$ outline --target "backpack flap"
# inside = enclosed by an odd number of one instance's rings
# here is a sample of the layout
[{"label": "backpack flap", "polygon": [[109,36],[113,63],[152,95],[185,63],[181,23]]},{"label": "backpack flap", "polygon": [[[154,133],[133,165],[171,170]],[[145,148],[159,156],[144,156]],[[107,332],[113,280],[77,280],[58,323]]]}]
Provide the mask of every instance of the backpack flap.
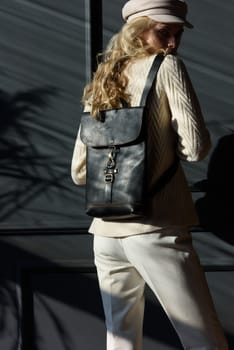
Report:
[{"label": "backpack flap", "polygon": [[87,112],[82,113],[81,120],[81,128],[80,137],[83,143],[88,146],[95,147],[104,147],[114,145],[122,145],[130,143],[136,140],[140,136],[142,127],[144,107],[128,107],[130,108],[116,109],[112,109],[101,112],[101,121],[94,118]]}]

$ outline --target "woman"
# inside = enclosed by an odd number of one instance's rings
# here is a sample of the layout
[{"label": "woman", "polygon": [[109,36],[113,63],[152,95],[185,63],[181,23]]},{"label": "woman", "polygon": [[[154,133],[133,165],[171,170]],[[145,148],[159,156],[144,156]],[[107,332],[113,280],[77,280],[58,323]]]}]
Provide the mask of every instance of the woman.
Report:
[{"label": "woman", "polygon": [[[181,165],[171,180],[151,201],[148,215],[144,218],[126,221],[105,221],[95,217],[88,232],[94,234],[94,248],[95,260],[106,319],[108,350],[140,350],[142,345],[142,330],[144,306],[144,288],[146,282],[157,297],[177,332],[184,349],[208,350],[227,350],[228,346],[217,318],[204,275],[193,247],[189,227],[198,223],[189,189]],[[174,160],[176,155],[186,161],[199,161],[205,157],[210,147],[210,140],[198,101],[183,62],[176,55],[184,28],[193,26],[186,20],[187,6],[183,0],[129,0],[123,8],[123,17],[126,23],[118,34],[113,37],[102,63],[100,63],[92,81],[85,89],[83,98],[85,109],[90,111],[93,116],[97,117],[100,110],[121,107],[121,101],[125,100],[131,106],[138,106],[148,72],[156,55],[162,52],[166,55],[158,73],[154,89],[148,104],[147,120],[148,136],[148,183],[149,189]],[[72,161],[72,178],[76,184],[85,184],[86,162],[86,149],[78,134]]]}]

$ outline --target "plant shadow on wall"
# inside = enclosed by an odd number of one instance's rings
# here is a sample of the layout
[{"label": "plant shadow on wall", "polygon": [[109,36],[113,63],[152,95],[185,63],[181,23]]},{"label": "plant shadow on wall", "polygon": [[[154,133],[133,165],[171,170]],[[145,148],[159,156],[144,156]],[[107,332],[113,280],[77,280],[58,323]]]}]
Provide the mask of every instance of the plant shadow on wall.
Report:
[{"label": "plant shadow on wall", "polygon": [[4,220],[8,218],[17,210],[27,204],[39,193],[52,184],[56,186],[61,186],[61,180],[53,169],[54,165],[49,156],[39,152],[36,142],[33,140],[31,124],[40,113],[49,106],[49,99],[57,95],[58,91],[55,87],[45,86],[47,87],[36,88],[10,94],[0,89],[0,172],[1,182],[6,185],[1,186],[0,199],[0,220]]},{"label": "plant shadow on wall", "polygon": [[233,221],[234,209],[234,169],[233,165],[234,157],[234,131],[230,134],[226,135],[219,140],[215,149],[211,157],[210,162],[208,167],[207,180],[202,181],[195,184],[195,187],[206,193],[204,197],[196,201],[196,206],[200,220],[201,226],[207,230],[213,233],[228,243],[234,245]]}]

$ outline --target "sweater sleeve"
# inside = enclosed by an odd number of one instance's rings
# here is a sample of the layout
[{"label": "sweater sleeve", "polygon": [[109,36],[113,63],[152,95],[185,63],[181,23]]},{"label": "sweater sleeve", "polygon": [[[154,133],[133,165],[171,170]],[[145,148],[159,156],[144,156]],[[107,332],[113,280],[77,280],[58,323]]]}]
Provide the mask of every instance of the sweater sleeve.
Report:
[{"label": "sweater sleeve", "polygon": [[75,184],[80,185],[84,185],[86,182],[86,148],[85,144],[81,141],[80,136],[80,129],[79,127],[77,138],[75,142],[71,165],[71,176]]},{"label": "sweater sleeve", "polygon": [[209,133],[206,127],[198,99],[195,92],[184,64],[177,56],[170,55],[166,56],[159,72],[159,79],[161,82],[161,87],[165,92],[167,97],[172,119],[172,126],[178,136],[178,140],[177,153],[181,159],[189,161],[198,161],[204,158],[207,154],[211,146]]}]

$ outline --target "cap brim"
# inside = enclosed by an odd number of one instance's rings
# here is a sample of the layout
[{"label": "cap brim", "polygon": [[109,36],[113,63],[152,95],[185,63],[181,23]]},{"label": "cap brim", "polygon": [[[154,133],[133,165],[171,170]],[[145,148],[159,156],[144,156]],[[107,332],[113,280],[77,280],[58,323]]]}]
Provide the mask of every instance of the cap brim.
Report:
[{"label": "cap brim", "polygon": [[156,21],[156,22],[167,23],[181,23],[188,28],[192,29],[193,27],[193,25],[189,22],[178,17],[171,15],[155,15],[147,14],[148,17]]},{"label": "cap brim", "polygon": [[[150,13],[153,11],[145,11],[145,14],[140,16],[145,16],[150,18],[156,21],[156,22],[165,23],[181,23],[188,28],[192,29],[193,27],[193,25],[189,22],[179,17],[168,14],[158,14]],[[135,18],[139,17],[139,13],[135,13],[127,18],[128,19],[124,18],[128,22]]]}]

